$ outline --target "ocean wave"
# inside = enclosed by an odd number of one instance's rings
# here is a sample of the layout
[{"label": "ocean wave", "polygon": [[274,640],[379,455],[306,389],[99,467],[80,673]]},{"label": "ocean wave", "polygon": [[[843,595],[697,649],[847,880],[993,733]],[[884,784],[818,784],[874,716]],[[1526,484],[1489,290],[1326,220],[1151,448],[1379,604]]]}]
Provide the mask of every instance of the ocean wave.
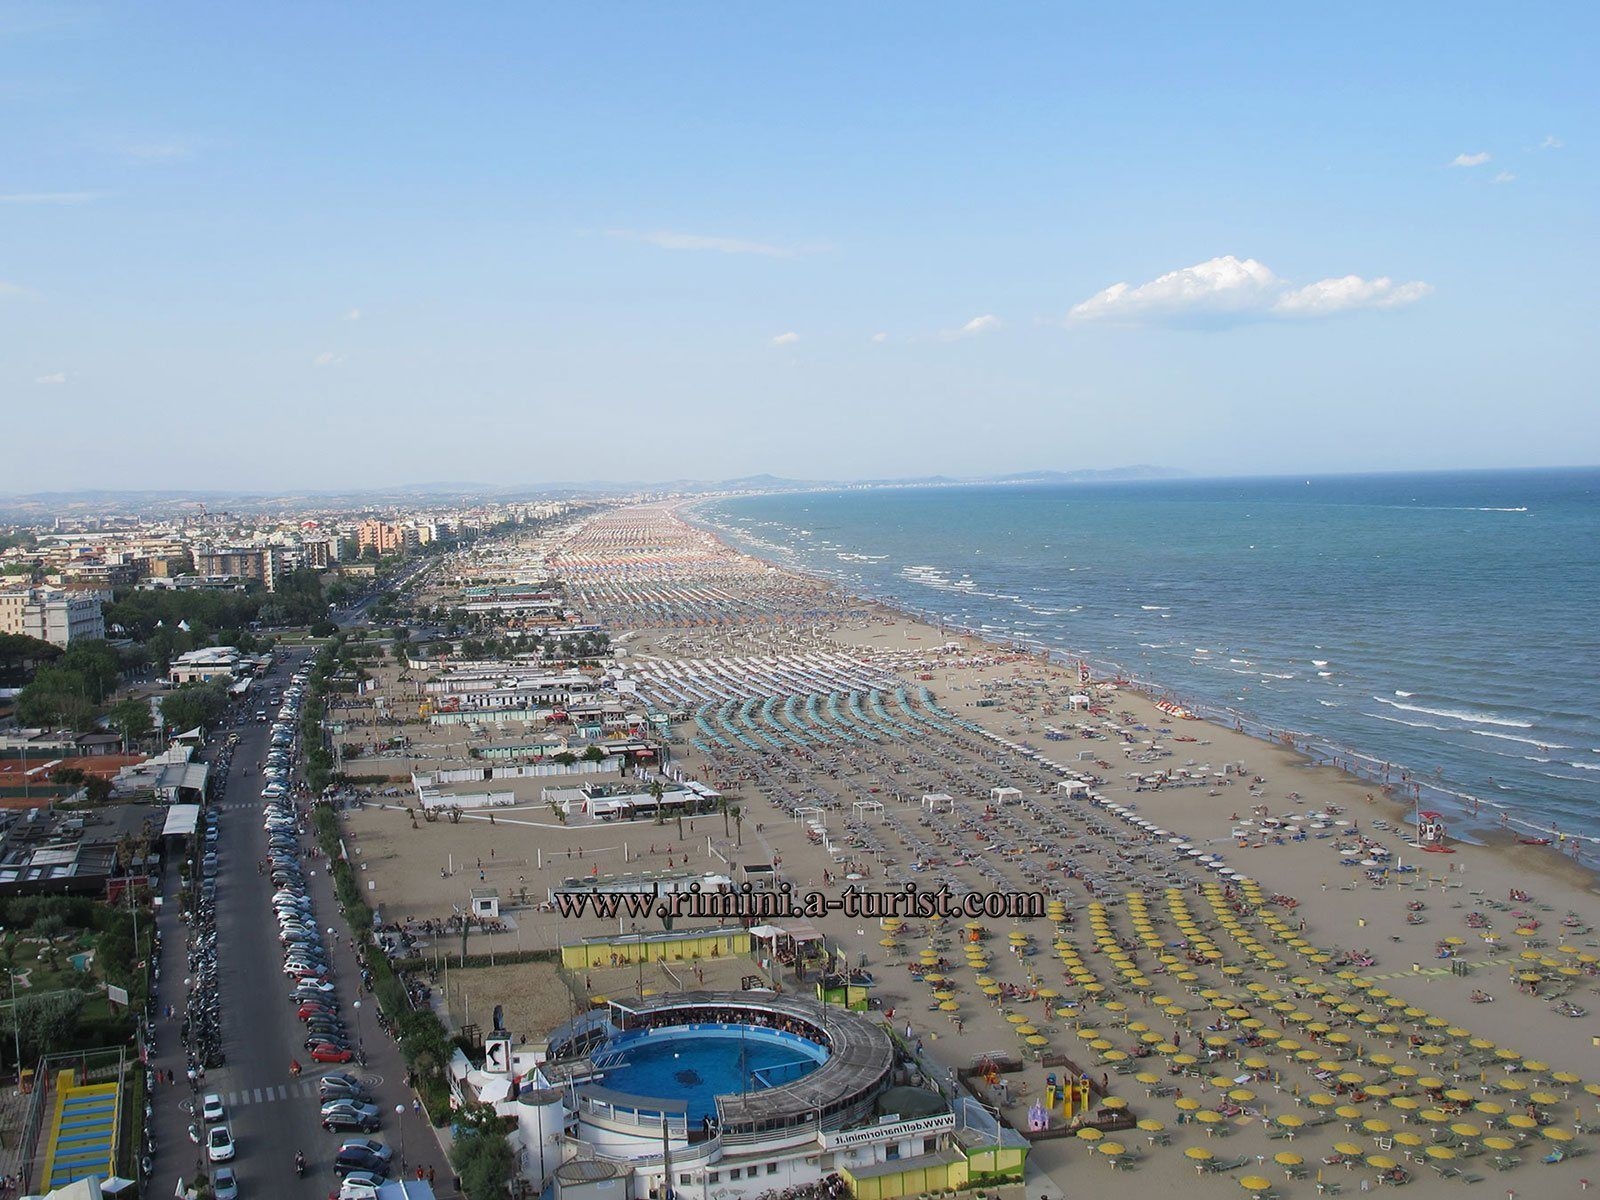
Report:
[{"label": "ocean wave", "polygon": [[1401,718],[1372,713],[1361,713],[1366,717],[1390,723],[1398,724],[1412,728],[1425,729],[1444,732],[1460,732],[1460,730],[1452,727],[1446,727],[1424,722],[1409,721]]},{"label": "ocean wave", "polygon": [[1470,732],[1477,736],[1517,742],[1531,745],[1544,750],[1559,750],[1574,749],[1575,747],[1560,744],[1541,741],[1536,739],[1481,730],[1471,730]]},{"label": "ocean wave", "polygon": [[1600,772],[1600,765],[1588,763],[1571,762],[1566,765],[1576,769],[1593,772]]},{"label": "ocean wave", "polygon": [[1399,703],[1382,697],[1374,696],[1375,701],[1406,711],[1414,712],[1474,723],[1482,723],[1514,728],[1532,729],[1532,723],[1469,710],[1445,710]]},{"label": "ocean wave", "polygon": [[1499,512],[1522,513],[1530,511],[1526,506],[1510,507],[1490,507],[1486,506],[1477,508],[1476,511],[1485,512]]},{"label": "ocean wave", "polygon": [[1335,708],[1340,707],[1339,703],[1327,700],[1320,699],[1317,702],[1321,705],[1326,707]]},{"label": "ocean wave", "polygon": [[1141,609],[1144,611],[1165,611],[1166,606],[1154,605],[1141,605]]},{"label": "ocean wave", "polygon": [[1314,666],[1321,668],[1328,666],[1328,660],[1319,660],[1313,659],[1311,661]]},{"label": "ocean wave", "polygon": [[1402,698],[1408,698],[1413,697],[1416,693],[1396,690],[1394,694]]}]

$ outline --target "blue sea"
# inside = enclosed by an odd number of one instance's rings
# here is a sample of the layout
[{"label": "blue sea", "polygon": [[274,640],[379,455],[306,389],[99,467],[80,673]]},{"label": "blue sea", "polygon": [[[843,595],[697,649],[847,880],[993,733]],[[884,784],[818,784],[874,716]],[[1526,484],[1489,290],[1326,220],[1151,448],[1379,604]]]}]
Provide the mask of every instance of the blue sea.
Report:
[{"label": "blue sea", "polygon": [[759,557],[838,581],[849,589],[1001,639],[1045,648],[1142,681],[1252,731],[1291,731],[1322,757],[1361,755],[1360,765],[1423,781],[1422,800],[1451,813],[1532,829],[1600,836],[1600,468],[1566,470],[1045,485],[859,489],[728,498],[701,507],[695,516]]}]

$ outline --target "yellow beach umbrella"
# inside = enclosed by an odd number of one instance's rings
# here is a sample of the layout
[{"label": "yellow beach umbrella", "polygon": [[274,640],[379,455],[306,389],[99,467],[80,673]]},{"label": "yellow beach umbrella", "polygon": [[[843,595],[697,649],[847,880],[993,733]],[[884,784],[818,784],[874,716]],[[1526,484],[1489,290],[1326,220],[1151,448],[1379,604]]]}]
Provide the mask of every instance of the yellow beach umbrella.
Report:
[{"label": "yellow beach umbrella", "polygon": [[1483,1138],[1483,1145],[1489,1149],[1501,1152],[1508,1151],[1514,1148],[1515,1144],[1511,1139],[1500,1136],[1490,1136]]},{"label": "yellow beach umbrella", "polygon": [[1240,1178],[1238,1182],[1242,1189],[1254,1193],[1261,1193],[1270,1190],[1272,1186],[1271,1181],[1259,1175],[1249,1175]]},{"label": "yellow beach umbrella", "polygon": [[1392,1131],[1392,1126],[1386,1121],[1376,1118],[1371,1118],[1363,1122],[1363,1127],[1367,1132],[1375,1134],[1385,1134]]},{"label": "yellow beach umbrella", "polygon": [[1392,1170],[1397,1165],[1394,1159],[1380,1154],[1368,1155],[1365,1161],[1368,1165],[1380,1170]]},{"label": "yellow beach umbrella", "polygon": [[1137,1127],[1141,1130],[1148,1132],[1157,1133],[1162,1132],[1166,1129],[1163,1122],[1157,1119],[1151,1118],[1144,1118],[1137,1121]]},{"label": "yellow beach umbrella", "polygon": [[1474,1104],[1474,1109],[1487,1115],[1502,1115],[1505,1111],[1505,1107],[1500,1103],[1493,1101],[1479,1101]]},{"label": "yellow beach umbrella", "polygon": [[1283,1151],[1274,1155],[1274,1161],[1281,1165],[1288,1167],[1301,1165],[1304,1161],[1303,1156],[1291,1151]]},{"label": "yellow beach umbrella", "polygon": [[1450,1160],[1457,1157],[1456,1151],[1450,1147],[1441,1145],[1430,1145],[1423,1151],[1428,1157],[1438,1160]]},{"label": "yellow beach umbrella", "polygon": [[1115,1142],[1104,1141],[1095,1147],[1097,1152],[1108,1157],[1114,1157],[1126,1153],[1126,1147],[1119,1143]]},{"label": "yellow beach umbrella", "polygon": [[1353,1105],[1340,1105],[1334,1111],[1336,1116],[1347,1121],[1353,1121],[1359,1119],[1362,1113],[1361,1109]]},{"label": "yellow beach umbrella", "polygon": [[1092,1127],[1085,1127],[1077,1130],[1075,1135],[1078,1139],[1089,1142],[1097,1141],[1104,1138],[1104,1133],[1099,1129]]},{"label": "yellow beach umbrella", "polygon": [[1198,1146],[1188,1147],[1184,1152],[1184,1155],[1191,1160],[1198,1162],[1204,1162],[1212,1160],[1214,1156],[1212,1152],[1204,1147]]},{"label": "yellow beach umbrella", "polygon": [[1572,1140],[1574,1135],[1571,1131],[1561,1127],[1553,1126],[1546,1126],[1541,1131],[1542,1136],[1550,1140],[1560,1142],[1568,1142]]}]

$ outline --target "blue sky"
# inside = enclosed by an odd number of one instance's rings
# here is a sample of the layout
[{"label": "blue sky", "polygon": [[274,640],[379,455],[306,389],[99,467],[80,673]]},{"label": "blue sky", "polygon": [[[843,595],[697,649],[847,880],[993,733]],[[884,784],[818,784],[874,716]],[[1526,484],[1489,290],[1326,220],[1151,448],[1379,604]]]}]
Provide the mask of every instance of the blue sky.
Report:
[{"label": "blue sky", "polygon": [[880,475],[1155,464],[1223,474],[1600,462],[1596,393],[1596,10],[1590,5],[1022,5],[0,5],[0,410],[8,440],[58,451],[8,456],[0,490],[158,486],[285,488],[457,480]]}]

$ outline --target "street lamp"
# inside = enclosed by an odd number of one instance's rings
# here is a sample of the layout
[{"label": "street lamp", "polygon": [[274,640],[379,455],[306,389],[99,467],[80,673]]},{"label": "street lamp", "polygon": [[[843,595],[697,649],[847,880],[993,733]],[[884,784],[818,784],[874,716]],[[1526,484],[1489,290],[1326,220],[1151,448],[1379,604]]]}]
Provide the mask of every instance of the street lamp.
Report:
[{"label": "street lamp", "polygon": [[400,1166],[402,1173],[406,1165],[404,1123],[403,1119],[406,1112],[406,1107],[403,1103],[396,1105],[395,1109],[400,1136]]},{"label": "street lamp", "polygon": [[358,1053],[364,1050],[364,1044],[361,1032],[360,1014],[361,1010],[361,1001],[358,999],[353,1002],[353,1006],[357,1036],[357,1043]]}]

